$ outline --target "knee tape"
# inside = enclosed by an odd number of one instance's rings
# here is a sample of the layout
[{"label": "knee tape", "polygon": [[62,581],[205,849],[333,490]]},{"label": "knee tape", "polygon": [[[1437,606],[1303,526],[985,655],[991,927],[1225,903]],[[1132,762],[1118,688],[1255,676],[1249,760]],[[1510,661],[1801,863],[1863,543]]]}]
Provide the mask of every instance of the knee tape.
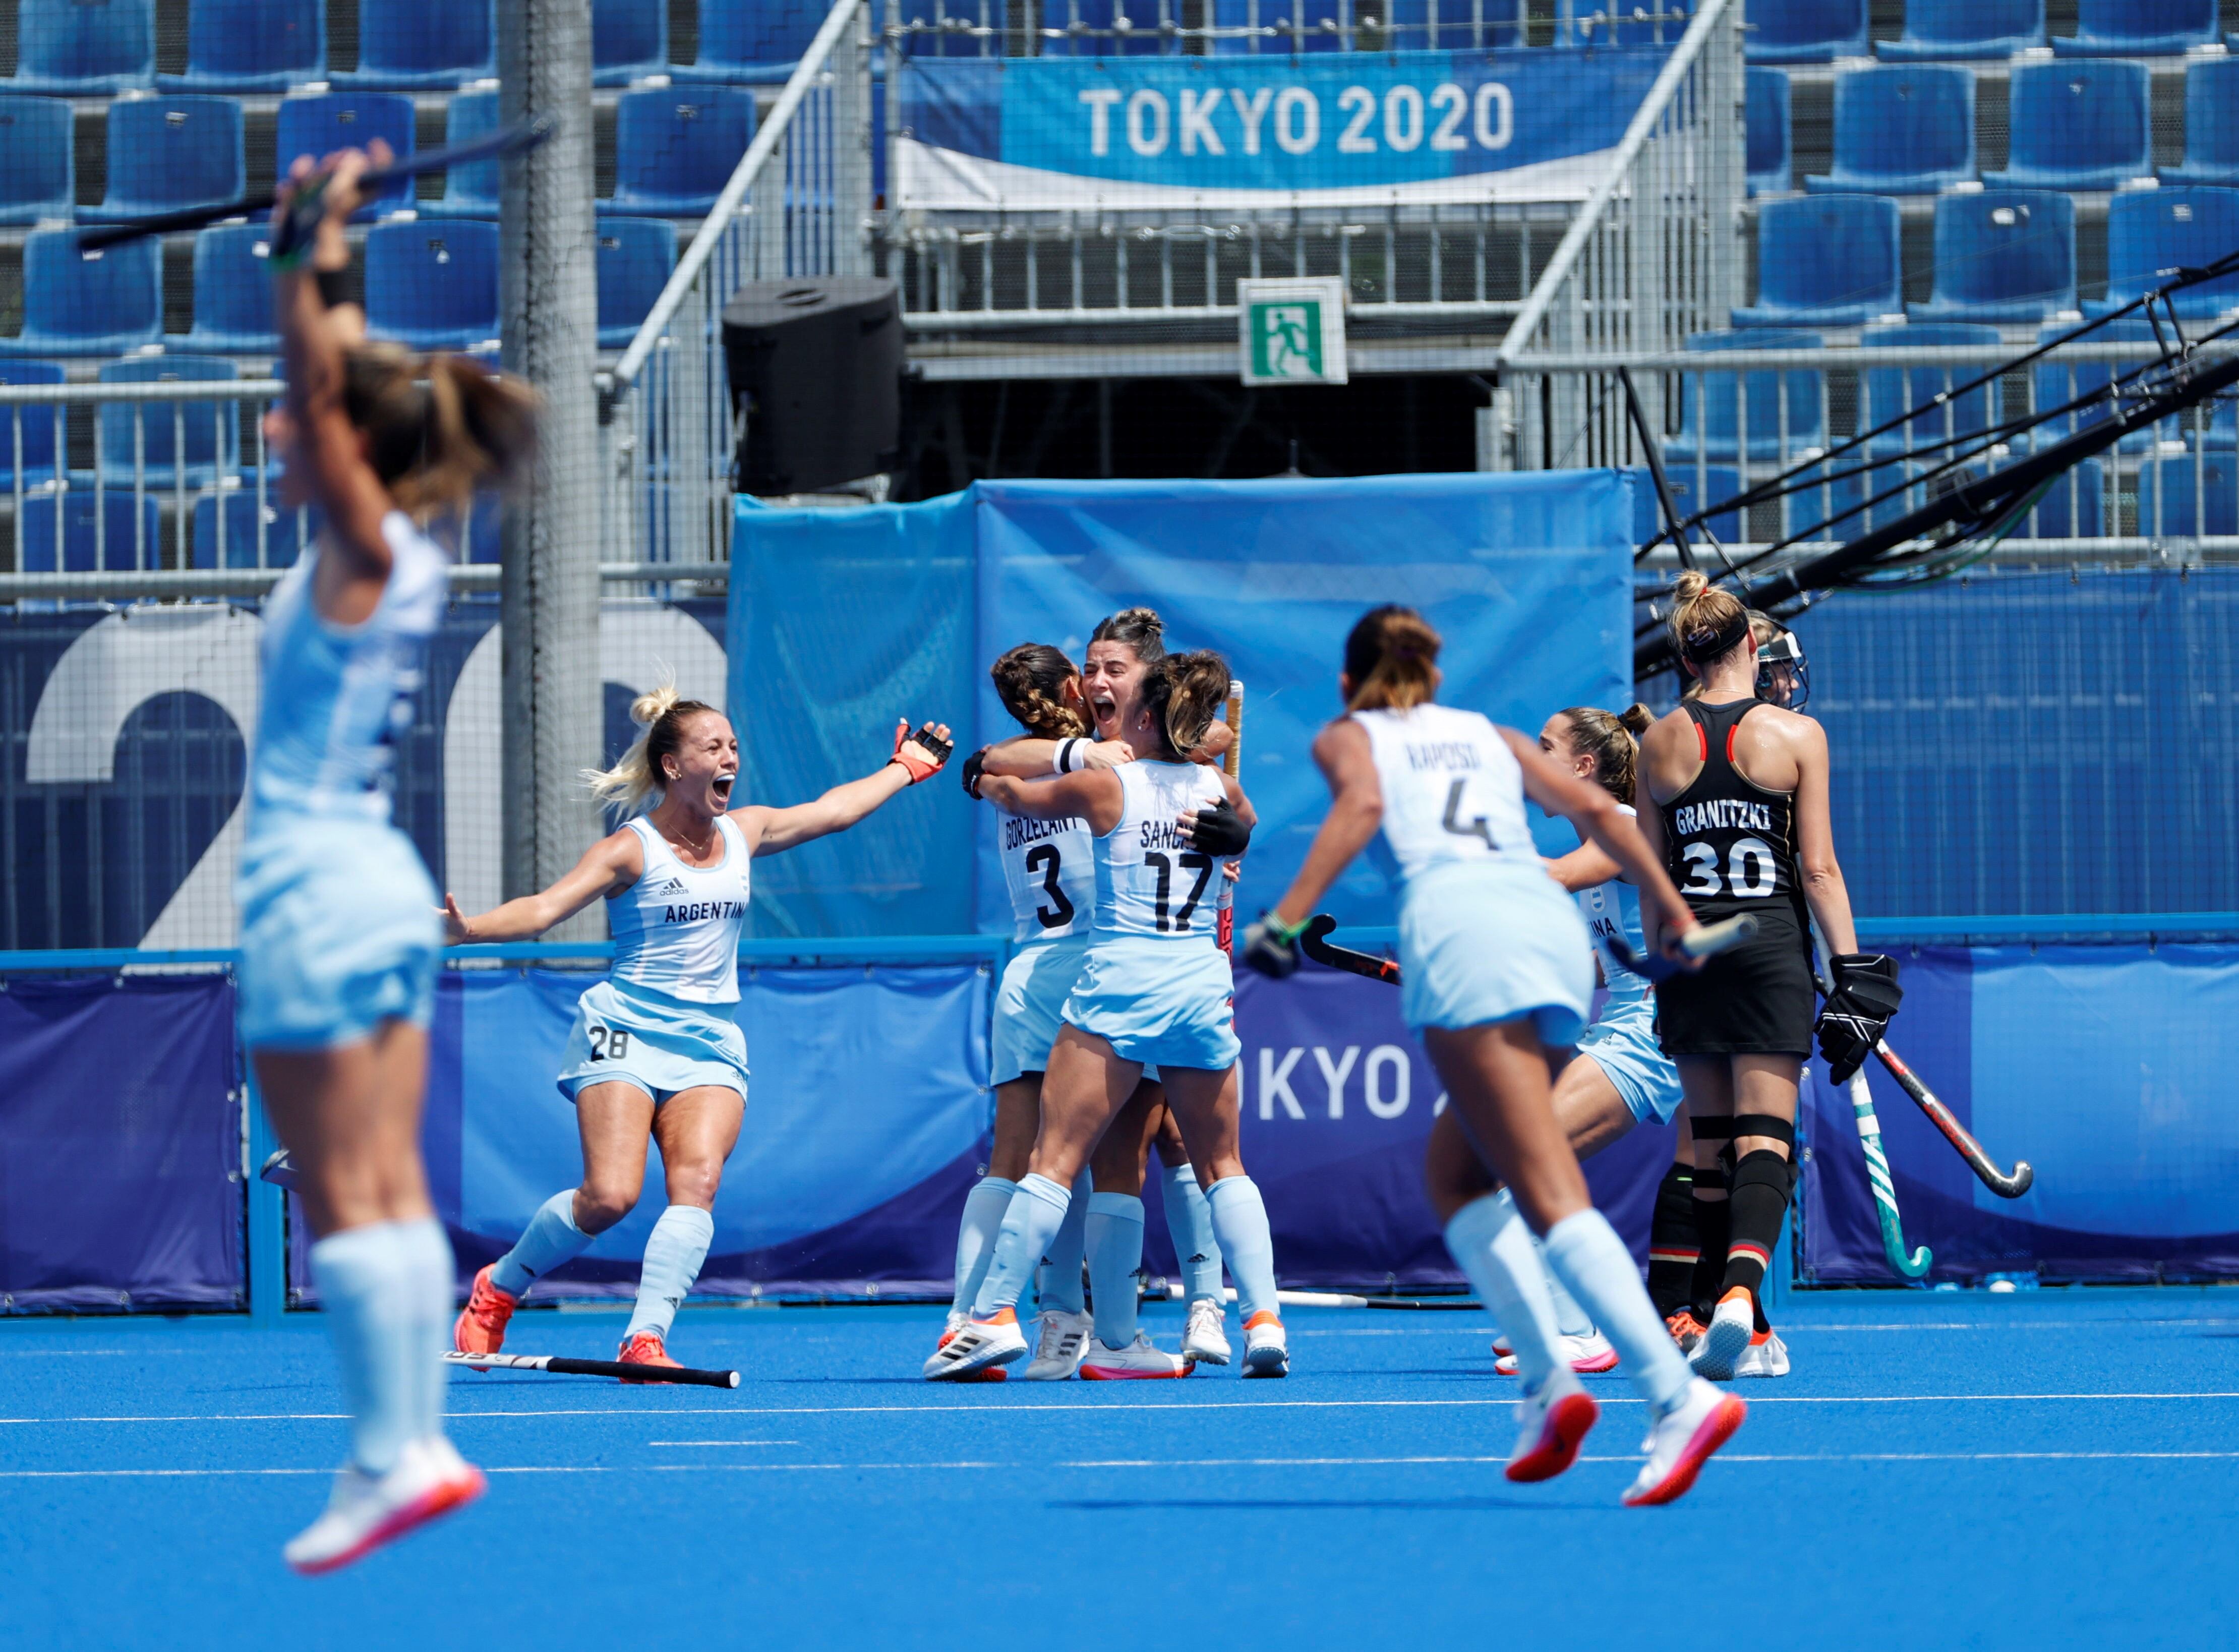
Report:
[{"label": "knee tape", "polygon": [[[1773,1115],[1735,1115],[1724,1121],[1728,1127],[1724,1133],[1725,1144],[1718,1157],[1727,1169],[1731,1184],[1737,1158],[1734,1142],[1744,1137],[1770,1138],[1782,1141],[1788,1150],[1783,1162],[1793,1160],[1796,1138],[1794,1124]],[[1754,1150],[1751,1158],[1770,1151]]]},{"label": "knee tape", "polygon": [[1761,1186],[1775,1191],[1784,1203],[1790,1198],[1792,1189],[1790,1161],[1781,1155],[1769,1150],[1758,1149],[1741,1157],[1731,1175],[1731,1186],[1736,1194],[1747,1186]]}]

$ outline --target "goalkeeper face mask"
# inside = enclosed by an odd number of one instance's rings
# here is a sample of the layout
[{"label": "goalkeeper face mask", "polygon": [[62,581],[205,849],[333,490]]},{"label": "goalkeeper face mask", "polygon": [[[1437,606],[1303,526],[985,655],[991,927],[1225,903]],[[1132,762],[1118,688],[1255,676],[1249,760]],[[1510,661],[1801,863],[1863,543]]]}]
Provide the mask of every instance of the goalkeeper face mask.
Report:
[{"label": "goalkeeper face mask", "polygon": [[1798,643],[1791,634],[1772,638],[1757,650],[1757,694],[1760,700],[1785,709],[1799,712],[1809,700],[1808,663]]}]

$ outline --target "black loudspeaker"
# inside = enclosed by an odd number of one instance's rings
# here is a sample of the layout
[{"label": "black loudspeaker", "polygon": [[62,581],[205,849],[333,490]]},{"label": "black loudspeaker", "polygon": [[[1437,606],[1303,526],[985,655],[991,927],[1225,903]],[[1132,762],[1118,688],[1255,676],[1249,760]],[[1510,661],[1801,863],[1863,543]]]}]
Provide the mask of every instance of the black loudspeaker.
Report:
[{"label": "black loudspeaker", "polygon": [[760,495],[811,492],[895,468],[900,461],[900,382],[903,362],[903,330],[896,283],[874,277],[821,277],[746,283],[723,308],[721,321],[733,405],[744,424],[736,461],[736,485],[741,492]]}]

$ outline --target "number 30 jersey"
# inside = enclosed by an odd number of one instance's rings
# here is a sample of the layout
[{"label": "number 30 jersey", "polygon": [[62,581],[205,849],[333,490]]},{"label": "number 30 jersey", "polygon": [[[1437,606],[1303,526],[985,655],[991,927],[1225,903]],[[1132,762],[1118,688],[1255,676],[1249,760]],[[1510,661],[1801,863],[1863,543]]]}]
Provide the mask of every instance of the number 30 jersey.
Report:
[{"label": "number 30 jersey", "polygon": [[1525,820],[1521,769],[1513,753],[1490,720],[1478,713],[1425,702],[1406,711],[1372,710],[1351,713],[1368,734],[1384,803],[1380,835],[1370,850],[1374,861],[1399,889],[1435,867],[1459,864],[1517,864],[1538,868],[1541,863]]},{"label": "number 30 jersey", "polygon": [[999,818],[1000,859],[1014,913],[1014,942],[1020,945],[1086,933],[1095,900],[1093,838],[1085,820],[1070,817],[1053,821],[1002,813]]},{"label": "number 30 jersey", "polygon": [[1226,795],[1220,773],[1205,765],[1138,760],[1111,770],[1122,785],[1122,816],[1112,831],[1094,839],[1096,879],[1095,928],[1100,932],[1150,936],[1163,939],[1217,940],[1222,892],[1219,859],[1192,846],[1179,836],[1179,817],[1213,806]]},{"label": "number 30 jersey", "polygon": [[1713,921],[1746,911],[1773,920],[1800,911],[1801,886],[1794,841],[1792,793],[1768,790],[1746,779],[1733,761],[1734,740],[1744,718],[1762,703],[1754,699],[1706,707],[1698,700],[1684,703],[1695,728],[1704,766],[1691,785],[1659,809],[1666,841],[1667,872],[1695,913]]}]

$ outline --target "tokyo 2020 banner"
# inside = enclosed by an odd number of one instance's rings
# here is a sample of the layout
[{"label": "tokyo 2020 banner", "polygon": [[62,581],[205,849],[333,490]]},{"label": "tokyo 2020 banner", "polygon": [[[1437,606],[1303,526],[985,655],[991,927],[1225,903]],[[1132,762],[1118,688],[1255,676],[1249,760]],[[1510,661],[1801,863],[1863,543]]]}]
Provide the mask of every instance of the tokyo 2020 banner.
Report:
[{"label": "tokyo 2020 banner", "polygon": [[1280,209],[1365,204],[1582,200],[1592,188],[1667,56],[1662,48],[1583,52],[1342,54],[1322,58],[1256,57],[905,60],[898,72],[894,163],[900,205],[929,210],[1060,211],[1126,208]]}]

